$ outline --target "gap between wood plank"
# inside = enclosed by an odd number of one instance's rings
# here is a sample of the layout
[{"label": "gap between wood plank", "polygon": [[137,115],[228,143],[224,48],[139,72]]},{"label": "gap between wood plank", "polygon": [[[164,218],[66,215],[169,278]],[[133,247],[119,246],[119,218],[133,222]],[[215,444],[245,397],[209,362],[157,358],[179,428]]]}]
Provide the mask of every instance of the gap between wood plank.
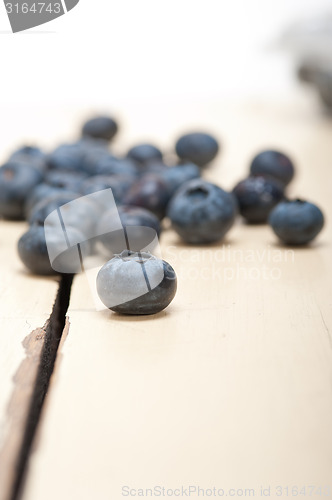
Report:
[{"label": "gap between wood plank", "polygon": [[23,344],[26,351],[26,355],[14,377],[15,386],[8,406],[9,430],[0,454],[0,500],[19,500],[24,482],[29,457],[49,385],[54,368],[58,350],[66,322],[66,315],[69,304],[73,275],[63,275],[60,280],[59,287],[50,317],[43,327],[35,330],[24,339]]}]

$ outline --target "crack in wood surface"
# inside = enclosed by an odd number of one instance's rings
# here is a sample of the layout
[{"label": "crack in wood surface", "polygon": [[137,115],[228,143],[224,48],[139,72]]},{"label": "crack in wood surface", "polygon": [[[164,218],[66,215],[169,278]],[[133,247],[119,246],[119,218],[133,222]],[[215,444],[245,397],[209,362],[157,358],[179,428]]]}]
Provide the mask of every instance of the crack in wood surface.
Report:
[{"label": "crack in wood surface", "polygon": [[66,320],[66,314],[69,304],[70,294],[73,277],[72,275],[62,275],[58,291],[50,317],[42,328],[38,328],[29,334],[22,343],[26,353],[26,357],[21,363],[14,377],[14,388],[7,410],[8,420],[7,431],[3,446],[0,452],[0,500],[18,500],[22,491],[29,457],[32,445],[37,429],[48,388],[55,364],[60,343],[63,342],[63,332],[69,330],[65,328]]}]

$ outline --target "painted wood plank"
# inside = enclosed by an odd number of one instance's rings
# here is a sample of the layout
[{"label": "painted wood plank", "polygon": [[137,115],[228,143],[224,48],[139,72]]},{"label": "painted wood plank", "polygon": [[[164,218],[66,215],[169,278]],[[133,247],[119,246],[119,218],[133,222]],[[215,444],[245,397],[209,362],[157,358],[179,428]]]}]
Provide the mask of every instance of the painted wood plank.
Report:
[{"label": "painted wood plank", "polygon": [[[250,227],[239,223],[222,244],[204,248],[188,247],[180,244],[173,232],[166,232],[162,239],[163,256],[173,265],[179,277],[178,293],[170,308],[153,317],[125,318],[106,311],[96,312],[85,276],[75,278],[69,313],[71,325],[45,413],[35,452],[31,459],[24,500],[121,499],[128,491],[125,487],[148,489],[157,486],[174,489],[183,487],[222,488],[230,496],[230,489],[253,489],[256,496],[260,496],[260,487],[271,488],[270,496],[277,499],[279,487],[306,486],[331,487],[332,449],[332,405],[331,382],[332,373],[331,308],[331,229],[329,223],[316,243],[306,249],[289,250],[279,246],[267,226]],[[331,213],[332,123],[295,99],[285,104],[261,102],[243,104],[217,103],[213,106],[195,106],[197,116],[209,117],[225,140],[224,154],[207,175],[227,188],[246,174],[250,157],[264,146],[288,150],[296,161],[299,172],[290,193],[319,202],[327,214]],[[168,107],[169,117],[193,116],[193,108]],[[162,140],[165,125],[154,123],[155,140]],[[321,498],[317,490],[311,493],[313,498]],[[199,498],[197,490],[191,497]]]}]

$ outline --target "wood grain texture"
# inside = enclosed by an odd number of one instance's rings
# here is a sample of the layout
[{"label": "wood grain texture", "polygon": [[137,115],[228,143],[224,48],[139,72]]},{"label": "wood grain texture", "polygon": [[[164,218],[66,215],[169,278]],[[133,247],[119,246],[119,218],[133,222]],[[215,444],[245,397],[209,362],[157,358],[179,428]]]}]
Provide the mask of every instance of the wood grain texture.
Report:
[{"label": "wood grain texture", "polygon": [[44,327],[37,329],[29,334],[23,341],[26,357],[21,363],[13,379],[14,385],[6,415],[7,432],[2,446],[0,452],[0,500],[8,500],[15,482],[19,458],[22,448],[27,421],[35,386],[47,327],[47,322]]},{"label": "wood grain texture", "polygon": [[58,278],[38,278],[31,275],[25,270],[17,255],[17,241],[26,229],[26,223],[0,221],[0,232],[1,236],[0,251],[0,333],[0,435],[0,499],[7,499],[15,477],[17,463],[24,435],[26,422],[39,364],[41,351],[44,344],[45,330],[48,318],[52,310],[58,284]]},{"label": "wood grain texture", "polygon": [[17,242],[19,238],[27,229],[27,224],[19,222],[13,223],[0,220],[0,320],[0,378],[1,382],[0,399],[0,447],[5,437],[6,431],[6,417],[8,403],[14,388],[13,378],[20,364],[25,357],[24,348],[21,342],[35,329],[43,327],[51,312],[58,284],[58,278],[39,278],[31,275],[26,271],[17,254]]},{"label": "wood grain texture", "polygon": [[[224,138],[224,152],[206,175],[228,189],[245,174],[252,155],[263,147],[282,148],[294,157],[299,172],[290,193],[319,202],[327,216],[327,225],[317,241],[308,248],[283,249],[267,226],[249,227],[239,222],[223,243],[209,247],[187,247],[169,230],[162,237],[163,257],[173,265],[179,277],[177,296],[168,309],[153,317],[127,318],[105,311],[96,312],[85,276],[75,278],[69,313],[71,325],[48,403],[36,450],[31,459],[24,500],[122,499],[122,487],[149,488],[159,485],[171,488],[193,485],[203,488],[253,488],[257,497],[261,487],[271,486],[271,498],[277,498],[275,486],[331,486],[332,442],[331,239],[329,217],[332,207],[331,194],[332,123],[306,103],[295,99],[284,103],[224,103],[166,106],[164,120],[142,127],[153,129],[154,139],[161,142],[171,123],[199,125],[199,116]],[[322,498],[314,492],[311,498]]]}]

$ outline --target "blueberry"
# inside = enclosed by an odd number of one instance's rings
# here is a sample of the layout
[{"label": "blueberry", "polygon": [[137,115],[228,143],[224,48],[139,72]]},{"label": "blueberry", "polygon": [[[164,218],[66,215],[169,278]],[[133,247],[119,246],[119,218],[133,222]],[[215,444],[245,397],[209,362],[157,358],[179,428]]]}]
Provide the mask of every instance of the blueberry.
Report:
[{"label": "blueberry", "polygon": [[10,162],[11,160],[18,161],[24,163],[30,164],[36,168],[43,172],[45,171],[47,167],[46,154],[42,150],[37,147],[31,146],[22,146],[12,153],[9,159]]},{"label": "blueberry", "polygon": [[97,154],[94,152],[85,156],[84,161],[82,168],[90,175],[129,175],[136,176],[138,172],[136,164],[134,161],[128,158],[119,158],[106,151],[104,152],[100,152]]},{"label": "blueberry", "polygon": [[[125,194],[133,184],[134,180],[131,176],[125,175],[96,175],[98,176],[93,176],[87,179],[82,182],[80,187],[80,191],[82,195],[86,195],[107,189],[111,188],[114,198],[116,202],[121,202],[125,195]],[[101,202],[103,205],[103,199],[101,196]]]},{"label": "blueberry", "polygon": [[136,206],[145,208],[149,210],[153,213],[160,219],[164,217],[166,212],[166,208],[170,198],[170,195],[167,184],[161,177],[162,176],[152,173],[147,173],[138,180],[132,186],[124,196],[122,202],[123,204]]},{"label": "blueberry", "polygon": [[164,170],[161,175],[166,182],[168,186],[169,191],[172,196],[181,185],[190,180],[201,177],[201,172],[198,166],[192,163],[187,162],[182,164],[181,164],[170,167]]},{"label": "blueberry", "polygon": [[87,137],[98,138],[103,139],[107,141],[111,141],[116,134],[118,130],[118,125],[114,119],[108,116],[99,116],[92,118],[85,122],[82,128],[82,133],[83,137]]},{"label": "blueberry", "polygon": [[293,164],[289,157],[279,151],[267,150],[256,155],[251,164],[250,169],[250,174],[253,176],[261,176],[261,175],[281,183],[285,186],[288,185],[293,178],[295,172]]},{"label": "blueberry", "polygon": [[75,192],[79,192],[79,189],[83,181],[88,177],[86,173],[79,171],[56,170],[50,171],[45,174],[45,182],[51,186],[61,189],[67,190]]},{"label": "blueberry", "polygon": [[162,152],[155,146],[151,144],[140,144],[133,147],[128,151],[127,156],[139,164],[143,165],[151,161],[156,160],[162,160]]},{"label": "blueberry", "polygon": [[[94,233],[94,229],[99,218],[99,208],[92,200],[85,198],[73,199],[65,193],[63,196],[53,196],[38,203],[31,212],[29,219],[29,224],[43,224],[46,218],[54,211],[59,209],[65,226],[70,226],[77,229],[87,237],[85,238],[90,238]],[[53,218],[52,219],[56,225],[58,222],[58,216]],[[52,221],[48,223],[52,224]]]},{"label": "blueberry", "polygon": [[211,243],[220,240],[230,229],[234,223],[237,213],[237,208],[236,201],[233,195],[225,191],[219,187],[202,179],[194,179],[182,185],[170,201],[167,212],[167,216],[171,219],[172,226],[179,235],[188,243]]},{"label": "blueberry", "polygon": [[20,155],[29,156],[35,158],[42,158],[46,155],[45,154],[41,149],[36,146],[24,145],[14,151],[13,152],[10,156],[10,158],[15,158],[16,155],[22,156]]},{"label": "blueberry", "polygon": [[[46,242],[44,227],[36,224],[30,227],[28,231],[22,235],[18,242],[18,251],[20,259],[24,264],[32,273],[40,275],[52,275],[57,273],[55,269],[61,270],[61,273],[68,273],[73,274],[81,270],[80,260],[78,250],[76,245],[64,251],[67,247],[65,238],[63,232],[57,229],[48,234],[48,241]],[[71,241],[76,241],[81,242],[81,254],[86,255],[89,253],[89,243],[84,241],[84,236],[77,229],[66,226],[67,238]],[[52,245],[53,250],[58,256],[51,265],[47,245]]]},{"label": "blueberry", "polygon": [[52,193],[47,197],[42,199],[37,203],[35,204],[30,213],[28,220],[29,224],[32,225],[37,223],[39,224],[43,224],[47,216],[54,210],[72,201],[77,198],[77,195],[78,194],[60,190],[58,190],[52,194]]},{"label": "blueberry", "polygon": [[192,162],[200,167],[203,167],[212,161],[216,156],[219,150],[219,145],[216,139],[212,136],[208,134],[196,132],[197,133],[191,133],[181,136],[176,143],[175,149],[179,158]]},{"label": "blueberry", "polygon": [[139,253],[124,251],[120,254],[115,256],[101,268],[97,276],[97,290],[100,298],[104,305],[113,311],[128,315],[139,315],[154,314],[160,312],[168,306],[175,296],[177,285],[176,275],[174,269],[166,262],[153,256],[149,253]]},{"label": "blueberry", "polygon": [[47,159],[48,169],[71,170],[69,171],[77,170],[81,170],[82,166],[82,162],[83,154],[82,145],[77,143],[71,143],[67,144],[62,144],[58,146],[55,150],[48,155]]},{"label": "blueberry", "polygon": [[284,198],[283,188],[281,184],[261,176],[255,177],[251,176],[240,182],[234,187],[233,192],[237,198],[241,215],[250,223],[266,223],[271,210]]},{"label": "blueberry", "polygon": [[70,199],[74,199],[80,196],[80,194],[47,184],[43,182],[43,183],[39,184],[32,190],[27,199],[25,203],[24,209],[25,217],[29,219],[32,210],[35,205],[41,201],[47,198],[60,195],[61,196],[63,195]]},{"label": "blueberry", "polygon": [[315,204],[298,199],[291,201],[284,201],[279,203],[272,211],[269,218],[269,223],[276,235],[285,243],[289,245],[303,245],[308,243],[316,237],[322,229],[324,225],[324,217],[322,212]]},{"label": "blueberry", "polygon": [[58,170],[81,171],[85,171],[86,158],[90,155],[95,157],[100,154],[104,155],[109,153],[108,152],[104,141],[89,139],[82,139],[73,143],[67,143],[61,144],[47,156],[47,164],[49,169],[53,170],[58,169]]},{"label": "blueberry", "polygon": [[[98,226],[98,234],[100,234],[100,240],[107,251],[111,254],[117,254],[126,248],[129,250],[137,252],[142,250],[149,246],[152,248],[156,243],[156,237],[160,237],[161,226],[157,217],[152,213],[144,208],[129,206],[120,206],[116,209],[110,209],[103,215]],[[119,217],[122,225],[124,229],[113,230],[114,222]]]},{"label": "blueberry", "polygon": [[0,168],[0,216],[10,219],[24,219],[24,205],[31,191],[41,182],[43,177],[41,172],[36,168],[29,164],[20,162],[15,160],[11,160]]}]

